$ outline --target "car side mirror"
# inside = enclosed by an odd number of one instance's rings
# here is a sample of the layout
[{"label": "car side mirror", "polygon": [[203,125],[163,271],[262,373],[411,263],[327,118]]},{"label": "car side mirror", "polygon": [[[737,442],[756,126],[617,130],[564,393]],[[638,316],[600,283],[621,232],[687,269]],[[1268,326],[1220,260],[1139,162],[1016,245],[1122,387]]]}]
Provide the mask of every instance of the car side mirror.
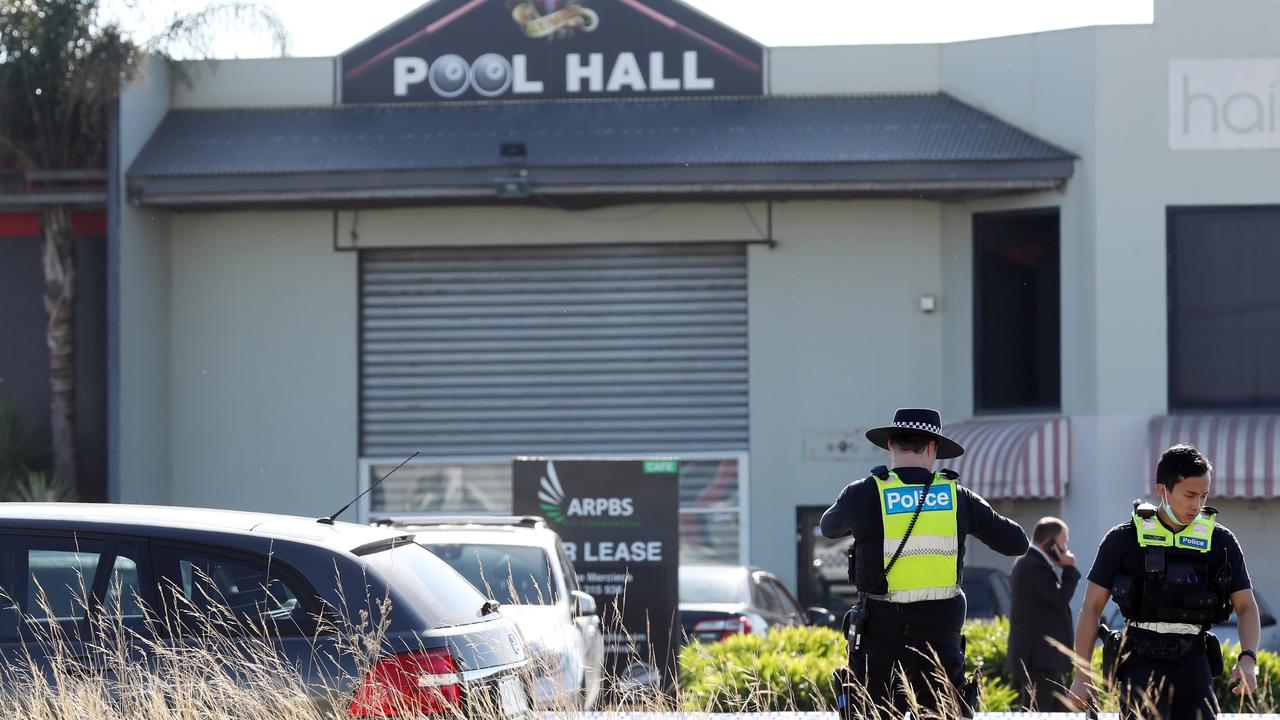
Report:
[{"label": "car side mirror", "polygon": [[827,627],[836,627],[836,620],[835,615],[826,608],[818,607],[808,607],[806,611],[809,625]]},{"label": "car side mirror", "polygon": [[579,590],[575,590],[571,592],[573,600],[573,611],[576,616],[593,616],[597,614],[597,608],[595,600],[593,596],[585,592]]},{"label": "car side mirror", "polygon": [[1268,613],[1263,613],[1260,618],[1260,625],[1263,627],[1269,627],[1275,625],[1277,621],[1276,617]]}]

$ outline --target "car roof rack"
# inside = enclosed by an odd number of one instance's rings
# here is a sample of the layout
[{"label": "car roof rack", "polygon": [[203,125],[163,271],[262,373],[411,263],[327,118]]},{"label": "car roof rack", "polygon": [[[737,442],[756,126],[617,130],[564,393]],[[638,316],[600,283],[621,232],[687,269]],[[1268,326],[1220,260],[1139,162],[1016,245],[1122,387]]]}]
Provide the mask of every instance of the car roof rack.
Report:
[{"label": "car roof rack", "polygon": [[374,518],[371,524],[401,528],[421,526],[437,526],[446,525],[450,526],[471,525],[498,527],[545,527],[546,523],[544,517],[532,515],[510,516],[488,515],[398,515],[394,516],[383,516]]}]

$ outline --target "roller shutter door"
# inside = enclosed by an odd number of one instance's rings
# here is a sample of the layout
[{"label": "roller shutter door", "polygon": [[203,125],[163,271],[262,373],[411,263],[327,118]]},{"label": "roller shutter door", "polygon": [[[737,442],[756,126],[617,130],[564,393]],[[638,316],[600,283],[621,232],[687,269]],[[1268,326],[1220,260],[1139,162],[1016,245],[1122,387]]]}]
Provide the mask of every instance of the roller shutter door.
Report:
[{"label": "roller shutter door", "polygon": [[525,454],[578,454],[729,451],[748,448],[748,377],[746,259],[742,244],[719,244],[526,248],[375,250],[361,251],[361,455],[368,458],[403,457],[418,449],[426,457],[503,457]]}]

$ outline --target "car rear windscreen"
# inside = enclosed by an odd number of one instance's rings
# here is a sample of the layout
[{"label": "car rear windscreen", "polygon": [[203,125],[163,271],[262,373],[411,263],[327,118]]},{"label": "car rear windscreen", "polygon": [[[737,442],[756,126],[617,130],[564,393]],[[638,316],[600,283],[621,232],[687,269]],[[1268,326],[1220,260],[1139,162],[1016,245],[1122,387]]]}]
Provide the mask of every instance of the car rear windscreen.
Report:
[{"label": "car rear windscreen", "polygon": [[374,568],[382,572],[405,594],[421,602],[430,622],[436,625],[458,625],[480,621],[480,609],[486,600],[470,583],[439,558],[419,545],[410,543],[366,555],[365,560]]},{"label": "car rear windscreen", "polygon": [[684,603],[724,603],[739,604],[748,602],[747,580],[745,572],[738,570],[723,570],[699,567],[686,572],[681,572],[679,579],[679,602]]},{"label": "car rear windscreen", "polygon": [[553,605],[558,599],[547,554],[542,548],[510,545],[423,543],[424,546],[454,568],[484,594],[502,604],[539,605]]}]

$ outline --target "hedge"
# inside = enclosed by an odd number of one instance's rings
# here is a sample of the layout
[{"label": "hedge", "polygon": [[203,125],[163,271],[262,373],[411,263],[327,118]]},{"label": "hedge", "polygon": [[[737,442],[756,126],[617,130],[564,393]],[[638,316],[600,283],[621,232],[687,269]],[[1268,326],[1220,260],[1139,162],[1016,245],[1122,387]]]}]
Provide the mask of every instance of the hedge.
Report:
[{"label": "hedge", "polygon": [[[734,636],[721,642],[707,644],[692,642],[680,651],[681,706],[690,711],[727,712],[819,711],[835,709],[835,696],[830,680],[833,670],[847,661],[845,640],[838,631],[819,627],[779,628],[765,635]],[[1005,661],[1009,626],[1006,618],[994,621],[967,623],[963,631],[967,640],[966,673],[972,673],[980,659],[984,670],[983,710],[995,712],[1017,710],[1017,695]],[[1246,701],[1230,692],[1227,673],[1215,681],[1215,690],[1224,712],[1275,712],[1280,706],[1280,655],[1259,651],[1259,690]],[[1240,647],[1224,643],[1224,660],[1229,673]],[[1103,697],[1103,710],[1115,710],[1116,698],[1112,695]],[[1101,666],[1101,648],[1096,649],[1094,657],[1095,673]]]}]

